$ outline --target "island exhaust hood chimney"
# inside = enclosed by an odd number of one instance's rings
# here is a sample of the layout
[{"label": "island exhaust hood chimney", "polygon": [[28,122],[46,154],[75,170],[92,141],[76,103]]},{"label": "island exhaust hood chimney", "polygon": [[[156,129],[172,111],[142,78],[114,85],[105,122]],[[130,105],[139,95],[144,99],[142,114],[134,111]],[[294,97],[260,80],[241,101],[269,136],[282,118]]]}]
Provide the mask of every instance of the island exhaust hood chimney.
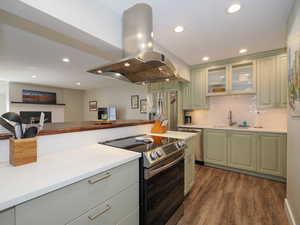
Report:
[{"label": "island exhaust hood chimney", "polygon": [[125,11],[123,15],[123,38],[124,58],[116,62],[101,66],[87,72],[103,76],[106,76],[135,83],[140,83],[153,82],[176,79],[176,70],[173,64],[166,58],[164,54],[154,51],[153,33],[152,8],[148,5],[143,3],[139,3]]}]

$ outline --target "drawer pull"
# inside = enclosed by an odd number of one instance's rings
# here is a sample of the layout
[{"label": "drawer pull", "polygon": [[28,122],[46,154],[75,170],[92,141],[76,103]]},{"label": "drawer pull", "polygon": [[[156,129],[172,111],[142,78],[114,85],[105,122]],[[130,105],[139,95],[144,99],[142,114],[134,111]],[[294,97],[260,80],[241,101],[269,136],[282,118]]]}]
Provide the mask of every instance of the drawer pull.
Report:
[{"label": "drawer pull", "polygon": [[88,216],[88,218],[92,221],[96,219],[98,217],[104,214],[111,209],[111,206],[107,205],[106,204],[106,209],[105,209],[102,211],[92,216]]},{"label": "drawer pull", "polygon": [[94,184],[108,178],[112,176],[110,175],[112,174],[108,173],[107,174],[100,178],[93,180],[88,180],[89,184]]}]

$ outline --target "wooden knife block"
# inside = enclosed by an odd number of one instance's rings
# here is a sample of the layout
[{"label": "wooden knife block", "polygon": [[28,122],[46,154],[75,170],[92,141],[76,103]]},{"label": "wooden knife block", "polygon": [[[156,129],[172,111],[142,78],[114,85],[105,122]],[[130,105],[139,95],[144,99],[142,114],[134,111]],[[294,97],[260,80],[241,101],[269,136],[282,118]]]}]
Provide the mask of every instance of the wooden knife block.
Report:
[{"label": "wooden knife block", "polygon": [[11,138],[10,141],[10,164],[14,166],[18,166],[30,163],[36,162],[37,160],[37,139],[35,138],[19,139],[15,139]]}]

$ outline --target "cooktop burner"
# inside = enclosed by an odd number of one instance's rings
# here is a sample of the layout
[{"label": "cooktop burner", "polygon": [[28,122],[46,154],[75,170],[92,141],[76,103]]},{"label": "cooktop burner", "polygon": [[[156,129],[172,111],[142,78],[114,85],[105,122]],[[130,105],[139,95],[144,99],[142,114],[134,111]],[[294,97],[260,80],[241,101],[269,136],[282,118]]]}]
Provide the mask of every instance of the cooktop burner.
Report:
[{"label": "cooktop burner", "polygon": [[100,143],[98,144],[102,144],[110,146],[137,152],[142,153],[143,165],[145,168],[149,168],[169,159],[172,155],[177,154],[183,154],[184,149],[186,145],[185,141],[171,138],[156,136],[138,135],[140,136],[135,136],[112,140]]},{"label": "cooktop burner", "polygon": [[[169,144],[172,143],[177,142],[177,140],[178,139],[155,136],[148,136],[144,135],[142,136],[138,135],[140,136],[135,136],[118,139],[104,142],[99,144],[104,144],[110,146],[124,149],[142,153],[150,151]],[[145,141],[142,140],[144,139]]]}]

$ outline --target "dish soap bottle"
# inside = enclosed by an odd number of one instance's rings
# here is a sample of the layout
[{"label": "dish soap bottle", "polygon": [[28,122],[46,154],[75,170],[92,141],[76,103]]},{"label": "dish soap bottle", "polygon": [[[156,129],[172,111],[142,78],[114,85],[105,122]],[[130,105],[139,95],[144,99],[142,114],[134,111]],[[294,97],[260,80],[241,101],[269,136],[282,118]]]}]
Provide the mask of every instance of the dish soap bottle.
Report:
[{"label": "dish soap bottle", "polygon": [[254,128],[262,128],[261,121],[261,113],[258,111],[256,111],[256,118],[255,119]]}]

